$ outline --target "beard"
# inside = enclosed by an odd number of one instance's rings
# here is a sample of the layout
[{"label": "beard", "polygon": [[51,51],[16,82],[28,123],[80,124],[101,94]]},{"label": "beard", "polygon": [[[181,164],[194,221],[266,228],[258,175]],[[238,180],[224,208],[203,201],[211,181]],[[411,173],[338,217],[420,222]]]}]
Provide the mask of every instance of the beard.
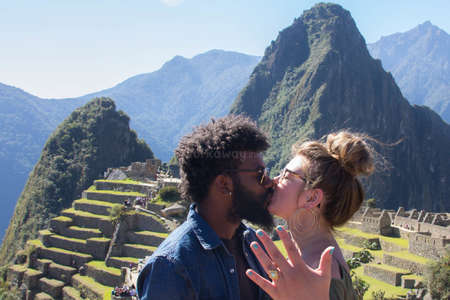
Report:
[{"label": "beard", "polygon": [[244,219],[267,230],[271,230],[274,226],[274,221],[272,216],[267,209],[270,198],[273,193],[273,189],[271,188],[261,195],[257,195],[248,190],[246,187],[241,184],[237,178],[233,178],[234,191],[232,198],[232,207],[229,216],[230,220],[235,221]]}]

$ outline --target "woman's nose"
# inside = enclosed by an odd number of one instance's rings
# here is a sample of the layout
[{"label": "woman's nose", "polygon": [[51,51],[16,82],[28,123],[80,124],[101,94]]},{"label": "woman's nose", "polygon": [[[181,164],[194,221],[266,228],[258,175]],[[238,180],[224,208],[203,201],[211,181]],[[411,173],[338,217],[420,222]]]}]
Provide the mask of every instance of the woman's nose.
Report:
[{"label": "woman's nose", "polygon": [[278,184],[280,179],[281,175],[279,175],[273,178],[273,182],[275,185]]}]

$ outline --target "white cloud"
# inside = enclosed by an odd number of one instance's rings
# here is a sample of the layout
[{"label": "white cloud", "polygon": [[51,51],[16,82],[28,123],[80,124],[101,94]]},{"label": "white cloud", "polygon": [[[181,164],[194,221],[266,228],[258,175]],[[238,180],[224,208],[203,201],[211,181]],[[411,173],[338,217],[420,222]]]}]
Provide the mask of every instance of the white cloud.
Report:
[{"label": "white cloud", "polygon": [[171,6],[172,7],[180,5],[184,0],[160,0],[162,3],[168,6]]}]

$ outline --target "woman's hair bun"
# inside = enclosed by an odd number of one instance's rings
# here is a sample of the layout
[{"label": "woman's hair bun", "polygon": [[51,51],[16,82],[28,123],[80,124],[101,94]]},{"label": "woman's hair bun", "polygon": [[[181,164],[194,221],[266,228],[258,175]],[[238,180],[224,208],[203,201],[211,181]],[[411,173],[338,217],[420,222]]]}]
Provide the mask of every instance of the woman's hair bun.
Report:
[{"label": "woman's hair bun", "polygon": [[369,138],[364,135],[350,132],[348,131],[340,131],[338,132],[329,134],[326,139],[326,145],[330,155],[336,158],[344,169],[353,176],[364,175],[370,175],[375,170],[373,155],[374,151],[370,145],[365,141]]}]

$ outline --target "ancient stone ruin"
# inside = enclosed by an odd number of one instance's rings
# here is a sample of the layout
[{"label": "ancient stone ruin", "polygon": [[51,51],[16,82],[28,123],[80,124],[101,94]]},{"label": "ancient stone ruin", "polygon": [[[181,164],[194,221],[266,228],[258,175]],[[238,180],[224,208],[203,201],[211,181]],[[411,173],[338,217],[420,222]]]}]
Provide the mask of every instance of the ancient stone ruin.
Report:
[{"label": "ancient stone ruin", "polygon": [[[39,232],[39,239],[28,241],[26,249],[17,255],[16,264],[10,266],[7,272],[7,280],[21,290],[21,299],[72,299],[104,299],[105,295],[111,296],[114,287],[132,286],[136,279],[138,262],[151,254],[170,232],[179,224],[161,215],[161,210],[166,207],[148,201],[158,192],[160,184],[156,181],[148,181],[144,184],[133,181],[97,180],[92,187],[84,191],[81,198],[74,201],[72,207],[61,212],[60,216],[51,219],[49,228]],[[147,179],[154,175],[159,162],[152,160],[142,164],[133,164],[128,168],[120,169],[138,178],[144,175]],[[117,219],[111,219],[111,210],[119,204],[122,209]]]},{"label": "ancient stone ruin", "polygon": [[129,178],[138,181],[148,182],[157,180],[158,172],[162,162],[158,159],[148,159],[144,162],[133,162],[130,166],[117,168],[108,168],[103,177],[110,180],[123,180]]}]

